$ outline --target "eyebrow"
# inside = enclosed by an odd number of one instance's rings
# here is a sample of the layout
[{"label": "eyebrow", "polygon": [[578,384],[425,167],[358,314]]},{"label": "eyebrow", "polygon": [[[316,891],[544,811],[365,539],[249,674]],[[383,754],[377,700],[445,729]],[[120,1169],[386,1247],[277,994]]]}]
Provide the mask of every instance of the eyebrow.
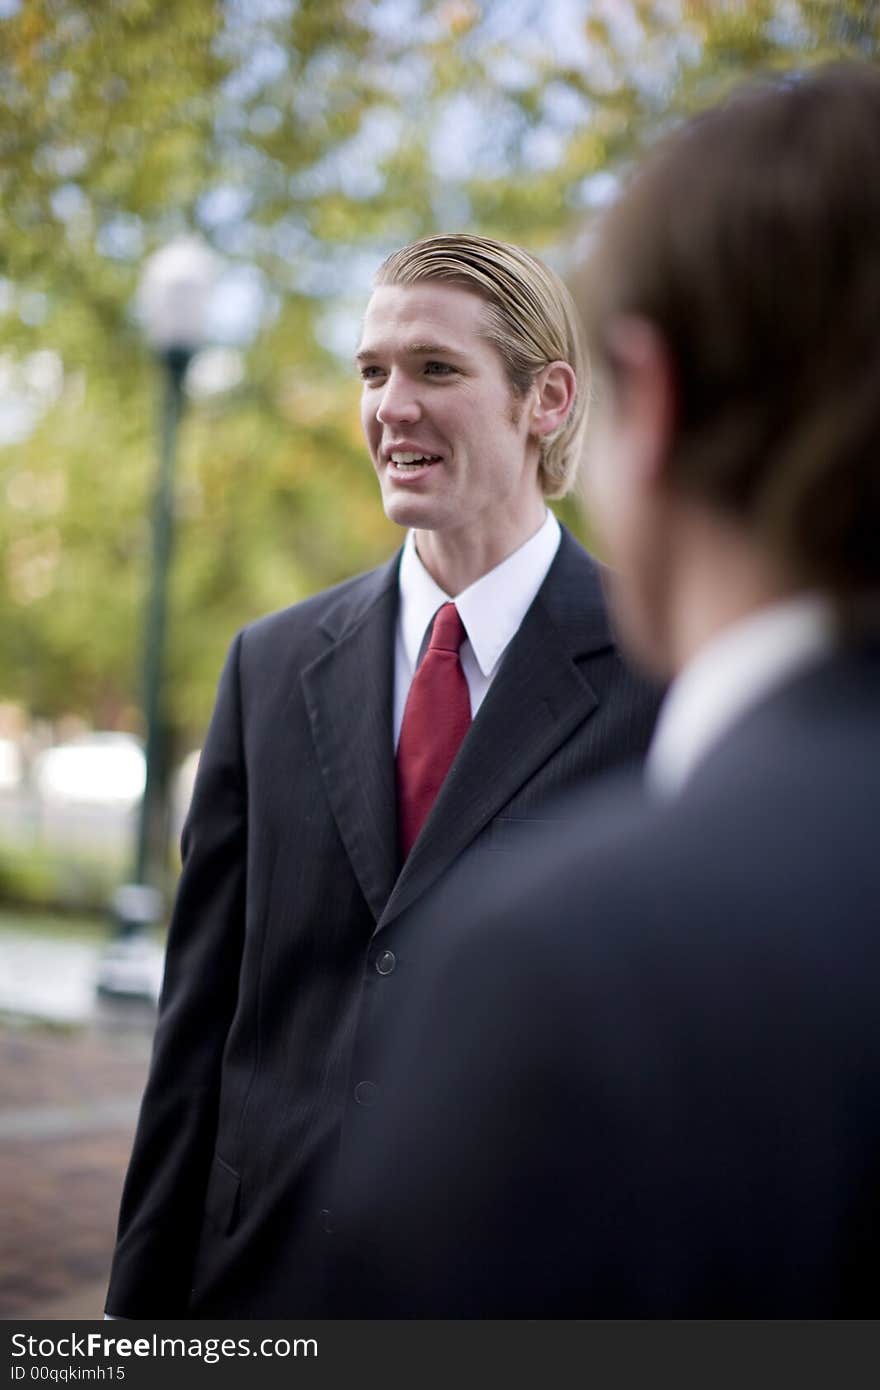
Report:
[{"label": "eyebrow", "polygon": [[[403,350],[404,355],[415,356],[438,356],[462,358],[466,359],[468,354],[461,349],[447,344],[426,342],[417,342],[406,346]],[[386,354],[379,349],[359,349],[355,356],[355,361],[360,363],[374,361]]]}]

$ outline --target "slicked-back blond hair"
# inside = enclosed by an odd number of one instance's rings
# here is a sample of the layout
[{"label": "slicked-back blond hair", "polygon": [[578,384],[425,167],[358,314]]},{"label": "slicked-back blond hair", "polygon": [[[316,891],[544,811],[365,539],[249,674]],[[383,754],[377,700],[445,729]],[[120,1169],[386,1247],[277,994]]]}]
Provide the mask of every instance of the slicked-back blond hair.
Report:
[{"label": "slicked-back blond hair", "polygon": [[581,455],[589,392],[588,367],[578,318],[571,296],[559,276],[520,247],[495,240],[463,233],[430,236],[398,250],[385,260],[374,279],[376,287],[394,285],[409,286],[428,281],[451,283],[477,294],[487,305],[483,333],[501,355],[512,390],[521,398],[525,396],[537,372],[553,361],[566,361],[575,373],[578,388],[566,422],[540,441],[539,481],[545,497],[561,497],[571,490]]}]

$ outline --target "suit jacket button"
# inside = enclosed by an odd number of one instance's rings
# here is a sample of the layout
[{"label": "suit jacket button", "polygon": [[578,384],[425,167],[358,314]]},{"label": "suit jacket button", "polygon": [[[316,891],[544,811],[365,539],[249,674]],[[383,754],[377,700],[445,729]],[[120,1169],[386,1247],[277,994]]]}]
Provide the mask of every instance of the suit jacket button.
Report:
[{"label": "suit jacket button", "polygon": [[328,1209],[322,1209],[319,1213],[319,1218],[322,1229],[327,1234],[335,1234],[335,1226],[333,1220],[331,1211]]},{"label": "suit jacket button", "polygon": [[383,976],[390,975],[396,967],[396,958],[393,952],[389,950],[385,950],[378,955],[375,962],[375,967],[378,973]]},{"label": "suit jacket button", "polygon": [[370,1081],[362,1081],[355,1086],[354,1094],[354,1098],[357,1104],[364,1107],[370,1107],[375,1104],[377,1098],[378,1090],[377,1084]]}]

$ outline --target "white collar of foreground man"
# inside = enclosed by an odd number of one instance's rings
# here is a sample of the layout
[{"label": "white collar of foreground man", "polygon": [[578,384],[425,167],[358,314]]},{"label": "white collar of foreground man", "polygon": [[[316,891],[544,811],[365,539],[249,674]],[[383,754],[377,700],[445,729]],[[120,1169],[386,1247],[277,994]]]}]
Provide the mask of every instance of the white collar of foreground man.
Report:
[{"label": "white collar of foreground man", "polygon": [[746,711],[799,672],[819,662],[833,649],[835,626],[831,602],[820,594],[809,593],[770,605],[729,626],[702,647],[674,681],[664,700],[647,760],[646,773],[651,790],[668,798],[679,792],[696,765]]}]

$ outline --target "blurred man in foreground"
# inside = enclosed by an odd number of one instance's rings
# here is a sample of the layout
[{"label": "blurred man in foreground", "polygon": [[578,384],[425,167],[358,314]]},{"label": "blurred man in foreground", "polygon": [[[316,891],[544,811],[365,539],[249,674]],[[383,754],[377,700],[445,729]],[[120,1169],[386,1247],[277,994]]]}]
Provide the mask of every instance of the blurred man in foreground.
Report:
[{"label": "blurred man in foreground", "polygon": [[340,1183],[339,1307],[382,1314],[479,1317],[848,1316],[876,1314],[880,1226],[880,654],[880,179],[880,73],[853,64],[751,86],[670,136],[648,159],[605,221],[579,295],[600,372],[601,413],[588,475],[591,502],[620,578],[615,605],[631,649],[654,674],[674,677],[649,757],[647,784],[583,802],[580,824],[563,823],[482,883],[467,876],[418,925],[435,966],[372,1067],[383,1101],[364,1119]]}]

